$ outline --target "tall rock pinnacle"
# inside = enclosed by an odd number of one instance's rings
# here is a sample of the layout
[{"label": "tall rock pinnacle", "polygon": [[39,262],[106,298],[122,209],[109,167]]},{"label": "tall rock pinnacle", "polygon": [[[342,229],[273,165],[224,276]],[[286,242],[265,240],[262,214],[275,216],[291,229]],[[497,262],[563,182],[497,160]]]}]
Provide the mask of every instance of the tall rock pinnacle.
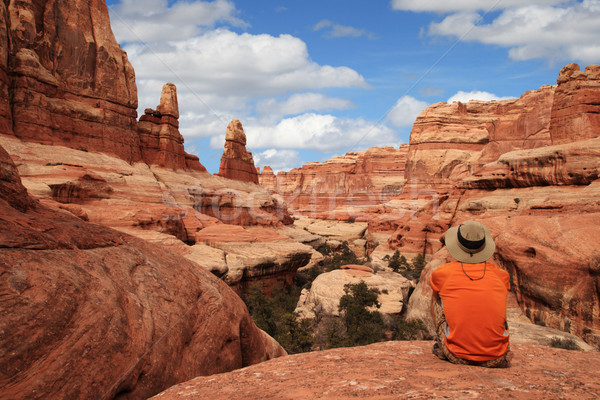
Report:
[{"label": "tall rock pinnacle", "polygon": [[175,169],[191,169],[205,171],[204,167],[199,162],[198,157],[186,153],[183,145],[184,139],[179,130],[179,112],[176,86],[172,83],[166,83],[162,89],[160,103],[156,110],[147,108],[144,115],[140,117],[138,128],[141,149],[143,158],[147,163]]},{"label": "tall rock pinnacle", "polygon": [[252,154],[246,150],[246,137],[241,123],[238,119],[233,119],[228,126],[226,131],[224,152],[221,159],[220,169],[217,175],[231,179],[258,184],[258,174],[254,165]]}]

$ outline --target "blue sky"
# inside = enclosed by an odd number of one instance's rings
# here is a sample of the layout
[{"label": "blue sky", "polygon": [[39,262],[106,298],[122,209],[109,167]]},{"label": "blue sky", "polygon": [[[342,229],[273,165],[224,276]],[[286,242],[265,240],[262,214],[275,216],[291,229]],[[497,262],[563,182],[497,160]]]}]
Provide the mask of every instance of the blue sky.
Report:
[{"label": "blue sky", "polygon": [[233,117],[242,121],[257,166],[271,165],[276,171],[298,167],[309,161],[323,161],[334,156],[371,147],[407,143],[412,125],[417,115],[430,104],[458,100],[511,98],[546,84],[554,84],[561,66],[576,61],[581,67],[600,62],[600,0],[567,1],[551,0],[316,0],[216,0],[210,1],[178,0],[107,0],[113,31],[135,67],[140,111],[158,106],[162,84],[169,82],[177,84],[180,110],[180,127],[187,151],[197,155],[210,172],[218,172],[227,124]]}]

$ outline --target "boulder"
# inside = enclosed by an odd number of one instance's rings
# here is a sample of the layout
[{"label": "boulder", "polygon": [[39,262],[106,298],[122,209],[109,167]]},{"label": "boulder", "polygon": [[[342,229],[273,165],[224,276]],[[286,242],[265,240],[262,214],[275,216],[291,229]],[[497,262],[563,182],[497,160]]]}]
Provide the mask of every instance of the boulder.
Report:
[{"label": "boulder", "polygon": [[363,266],[346,265],[341,269],[321,274],[313,281],[310,290],[302,294],[295,311],[302,318],[315,318],[315,313],[321,313],[325,315],[339,316],[338,308],[340,299],[345,293],[344,288],[345,284],[356,284],[364,281],[369,289],[375,289],[379,291],[378,300],[381,305],[378,311],[387,314],[399,314],[403,309],[404,303],[408,298],[409,292],[414,285],[400,274],[389,272],[380,272],[376,274],[370,268]]}]

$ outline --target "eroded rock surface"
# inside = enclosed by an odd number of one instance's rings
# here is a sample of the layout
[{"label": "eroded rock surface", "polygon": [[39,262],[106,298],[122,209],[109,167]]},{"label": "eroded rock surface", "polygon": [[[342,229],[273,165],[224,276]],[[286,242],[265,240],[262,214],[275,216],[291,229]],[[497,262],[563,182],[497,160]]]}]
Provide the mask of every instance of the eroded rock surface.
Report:
[{"label": "eroded rock surface", "polygon": [[428,399],[432,398],[457,399],[474,398],[497,399],[516,398],[523,399],[538,398],[542,399],[561,398],[594,399],[600,390],[599,377],[600,359],[596,353],[567,351],[534,345],[512,345],[512,366],[507,369],[487,369],[479,367],[454,365],[436,358],[431,352],[432,342],[385,342],[362,347],[345,348],[301,354],[277,359],[241,370],[212,377],[201,377],[176,386],[154,397],[161,400],[192,399],[251,399],[264,398],[299,399],[392,399],[405,398]]},{"label": "eroded rock surface", "polygon": [[373,148],[363,151],[347,153],[343,156],[333,158],[322,163],[312,162],[288,172],[280,172],[275,176],[271,168],[265,167],[260,177],[260,184],[282,197],[295,214],[316,218],[365,221],[378,211],[378,207],[401,192],[404,181],[404,171],[408,146],[404,145],[399,148],[388,147],[380,148]]},{"label": "eroded rock surface", "polygon": [[197,264],[147,242],[96,224],[87,223],[67,212],[48,208],[29,197],[8,154],[0,147],[0,293],[0,305],[0,399],[94,398],[144,399],[174,384],[196,376],[225,372],[285,354],[284,350],[271,338],[255,326],[244,304],[229,287]]},{"label": "eroded rock surface", "polygon": [[258,184],[258,174],[251,153],[246,150],[246,137],[241,122],[234,118],[230,123],[227,128],[225,139],[225,146],[221,161],[220,167],[218,175],[227,178],[244,182],[248,182]]},{"label": "eroded rock surface", "polygon": [[295,311],[302,318],[315,318],[315,314],[339,316],[338,308],[340,299],[345,293],[344,288],[345,284],[357,284],[363,281],[369,289],[374,289],[380,292],[378,299],[381,307],[376,310],[385,314],[398,314],[402,312],[404,304],[408,298],[409,291],[413,287],[412,283],[401,275],[393,272],[385,272],[374,273],[372,269],[361,265],[349,265],[337,270],[321,274],[313,281],[310,290],[304,289]]}]

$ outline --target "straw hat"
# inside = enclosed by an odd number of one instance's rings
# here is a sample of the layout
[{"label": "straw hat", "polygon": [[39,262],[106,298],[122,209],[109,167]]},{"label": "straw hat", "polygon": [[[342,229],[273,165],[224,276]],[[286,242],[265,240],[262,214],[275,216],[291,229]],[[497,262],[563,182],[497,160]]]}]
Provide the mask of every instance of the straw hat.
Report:
[{"label": "straw hat", "polygon": [[492,256],[495,250],[495,244],[488,228],[479,222],[473,221],[465,221],[459,226],[450,228],[446,233],[445,238],[445,243],[451,256],[458,261],[465,263],[474,264],[484,262]]}]

